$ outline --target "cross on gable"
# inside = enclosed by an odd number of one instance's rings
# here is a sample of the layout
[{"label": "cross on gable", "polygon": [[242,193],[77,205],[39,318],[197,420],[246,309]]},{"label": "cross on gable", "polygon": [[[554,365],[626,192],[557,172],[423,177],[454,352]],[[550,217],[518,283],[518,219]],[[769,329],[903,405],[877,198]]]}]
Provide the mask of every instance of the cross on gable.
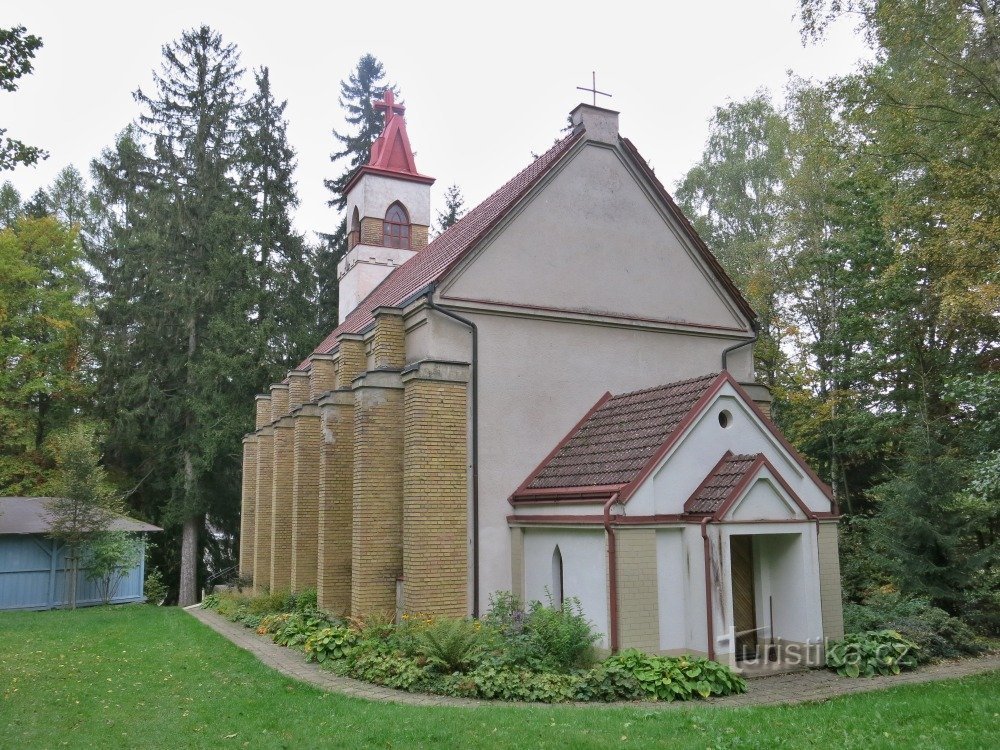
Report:
[{"label": "cross on gable", "polygon": [[586,91],[593,94],[593,105],[596,106],[596,96],[599,95],[605,96],[611,98],[611,94],[597,90],[596,87],[596,72],[592,70],[592,86],[589,88],[577,86],[578,90]]},{"label": "cross on gable", "polygon": [[373,105],[374,109],[384,113],[384,122],[386,126],[393,116],[397,115],[402,116],[405,111],[405,106],[401,104],[396,104],[394,98],[394,94],[392,90],[387,88],[384,92],[383,99],[375,101]]}]

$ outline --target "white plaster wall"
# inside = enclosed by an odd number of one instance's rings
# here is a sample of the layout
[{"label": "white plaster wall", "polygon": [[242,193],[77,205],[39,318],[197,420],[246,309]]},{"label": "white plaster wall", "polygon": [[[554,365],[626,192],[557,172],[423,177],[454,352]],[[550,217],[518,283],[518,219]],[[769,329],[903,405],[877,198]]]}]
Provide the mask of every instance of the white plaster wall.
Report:
[{"label": "white plaster wall", "polygon": [[389,206],[396,201],[401,202],[407,210],[411,223],[430,227],[430,185],[403,179],[397,179],[375,174],[366,174],[361,177],[347,196],[347,217],[353,216],[353,212],[356,207],[361,218],[372,217],[383,219]]},{"label": "white plaster wall", "polygon": [[406,249],[380,247],[365,245],[358,245],[348,252],[338,265],[338,310],[340,322],[394,270],[416,253]]},{"label": "white plaster wall", "polygon": [[690,649],[689,621],[692,604],[689,597],[691,571],[690,566],[690,557],[686,549],[683,528],[658,529],[656,533],[660,650],[665,652]]},{"label": "white plaster wall", "polygon": [[772,520],[798,518],[805,521],[805,516],[773,478],[770,472],[765,469],[728,514],[728,518],[744,521],[753,520]]},{"label": "white plaster wall", "polygon": [[[479,402],[480,447],[480,535],[482,560],[509,560],[509,535],[506,517],[512,510],[507,498],[605,392],[624,393],[718,370],[720,352],[731,340],[661,331],[638,330],[527,318],[462,312],[479,326],[480,397]],[[483,564],[481,582],[481,608],[491,590],[510,589],[509,566]],[[588,513],[600,512],[600,506],[589,506]],[[715,461],[703,468],[702,478]]]},{"label": "white plaster wall", "polygon": [[[829,499],[730,386],[726,383],[712,404],[703,411],[701,416],[688,430],[683,438],[655,469],[651,478],[633,495],[628,504],[628,515],[671,514],[684,512],[682,506],[728,449],[735,454],[764,454],[809,509],[818,512],[828,512],[832,509]],[[732,416],[732,423],[727,429],[720,426],[719,413],[726,409]]]},{"label": "white plaster wall", "polygon": [[552,562],[554,548],[559,546],[563,562],[563,597],[576,597],[580,600],[584,613],[603,636],[599,646],[607,649],[609,631],[606,542],[604,530],[552,529],[539,529],[531,528],[524,531],[524,560],[525,600],[547,602],[546,586],[553,593]]},{"label": "white plaster wall", "polygon": [[748,331],[748,324],[673,220],[669,218],[650,189],[625,161],[621,151],[604,145],[587,143],[471,262],[448,281],[447,296],[511,304],[553,307],[647,319],[678,321]]}]

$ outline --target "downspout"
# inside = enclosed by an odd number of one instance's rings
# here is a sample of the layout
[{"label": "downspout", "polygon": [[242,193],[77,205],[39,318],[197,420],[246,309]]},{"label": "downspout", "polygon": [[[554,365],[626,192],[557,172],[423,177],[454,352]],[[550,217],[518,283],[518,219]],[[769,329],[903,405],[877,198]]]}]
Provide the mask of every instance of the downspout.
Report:
[{"label": "downspout", "polygon": [[474,322],[436,304],[434,300],[437,284],[432,284],[428,289],[426,296],[429,307],[469,328],[472,336],[471,411],[471,424],[472,514],[472,556],[473,578],[473,617],[479,617],[480,580],[479,569],[479,456],[478,445],[479,441],[478,418],[478,329]]},{"label": "downspout", "polygon": [[755,320],[751,320],[751,326],[753,333],[752,338],[740,341],[724,349],[721,355],[721,363],[722,371],[728,371],[728,357],[729,353],[742,347],[755,344],[758,341],[760,333],[760,328],[759,323]]},{"label": "downspout", "polygon": [[706,610],[706,622],[708,642],[708,656],[709,660],[715,660],[715,645],[711,574],[711,549],[706,527],[711,517],[704,517],[701,522],[701,534],[703,539],[705,580]]},{"label": "downspout", "polygon": [[611,652],[616,654],[619,649],[619,620],[618,611],[616,541],[615,532],[611,524],[610,508],[617,502],[620,493],[616,492],[605,503],[603,507],[604,528],[607,534],[608,542],[608,584],[609,606],[609,637]]}]

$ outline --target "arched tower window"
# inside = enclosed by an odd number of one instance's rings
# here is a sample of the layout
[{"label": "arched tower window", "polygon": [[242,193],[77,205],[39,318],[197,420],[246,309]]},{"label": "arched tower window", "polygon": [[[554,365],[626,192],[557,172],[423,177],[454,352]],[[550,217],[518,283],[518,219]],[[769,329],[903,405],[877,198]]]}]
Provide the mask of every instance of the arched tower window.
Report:
[{"label": "arched tower window", "polygon": [[360,243],[360,222],[359,211],[357,207],[355,207],[352,218],[351,223],[348,241],[348,250]]},{"label": "arched tower window", "polygon": [[552,558],[552,586],[551,590],[552,596],[552,604],[561,608],[564,601],[563,576],[563,562],[560,547],[556,545]]},{"label": "arched tower window", "polygon": [[385,214],[383,238],[383,246],[397,248],[410,249],[410,225],[408,216],[405,209],[400,203],[396,202],[391,205]]}]

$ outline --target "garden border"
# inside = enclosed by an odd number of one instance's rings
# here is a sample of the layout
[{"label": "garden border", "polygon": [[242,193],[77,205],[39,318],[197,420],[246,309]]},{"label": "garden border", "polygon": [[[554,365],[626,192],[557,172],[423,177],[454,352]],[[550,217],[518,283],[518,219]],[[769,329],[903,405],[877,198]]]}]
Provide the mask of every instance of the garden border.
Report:
[{"label": "garden border", "polygon": [[940,662],[898,675],[851,679],[838,676],[833,671],[816,669],[757,678],[750,681],[747,693],[691,701],[657,702],[653,701],[572,703],[551,704],[531,702],[489,701],[401,691],[338,675],[316,663],[308,662],[303,652],[275,644],[272,640],[199,605],[186,608],[188,613],[239,647],[253,654],[263,663],[287,676],[328,691],[368,700],[423,706],[479,707],[503,705],[531,707],[574,706],[593,708],[622,707],[656,710],[705,706],[735,707],[797,704],[822,701],[839,696],[884,689],[899,685],[916,684],[980,674],[1000,669],[1000,654],[995,653],[980,657]]}]

